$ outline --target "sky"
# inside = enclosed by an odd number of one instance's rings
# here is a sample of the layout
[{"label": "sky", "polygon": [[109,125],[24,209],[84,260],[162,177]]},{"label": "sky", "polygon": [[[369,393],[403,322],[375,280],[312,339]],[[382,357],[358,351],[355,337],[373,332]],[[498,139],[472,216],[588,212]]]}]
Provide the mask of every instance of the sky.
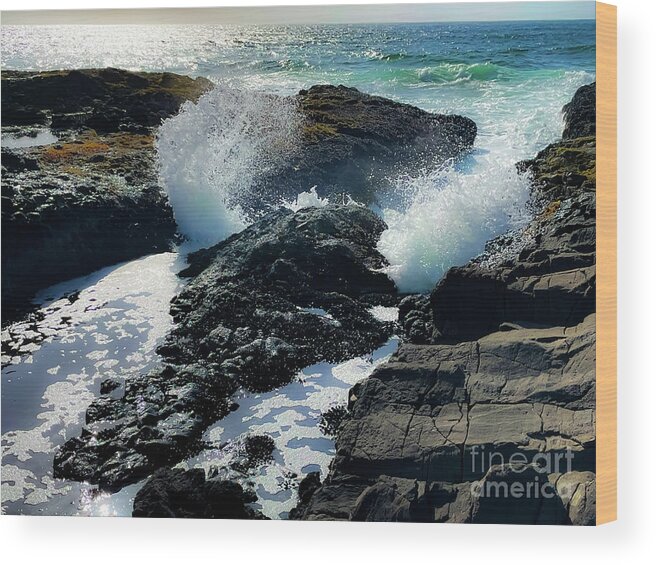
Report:
[{"label": "sky", "polygon": [[211,24],[316,23],[432,22],[479,21],[593,19],[595,15],[595,4],[591,1],[552,1],[548,2],[478,2],[418,4],[352,5],[255,7],[241,8],[234,7],[181,9],[172,8],[127,10],[86,10],[2,11],[2,24],[111,24],[130,23],[134,24],[195,23]]}]

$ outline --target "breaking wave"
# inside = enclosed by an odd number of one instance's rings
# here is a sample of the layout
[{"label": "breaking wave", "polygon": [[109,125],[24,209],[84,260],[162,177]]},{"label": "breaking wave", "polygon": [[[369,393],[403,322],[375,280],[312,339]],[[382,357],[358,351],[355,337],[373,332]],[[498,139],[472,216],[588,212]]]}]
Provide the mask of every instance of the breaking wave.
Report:
[{"label": "breaking wave", "polygon": [[[516,172],[515,162],[534,155],[537,150],[560,136],[562,129],[561,107],[578,87],[593,78],[585,72],[543,76],[496,91],[494,96],[476,96],[453,101],[461,112],[474,118],[480,128],[474,151],[458,163],[451,163],[439,169],[421,170],[391,180],[395,189],[380,195],[376,208],[389,227],[382,235],[378,247],[390,263],[386,271],[402,292],[428,292],[449,268],[463,263],[482,252],[487,241],[526,220],[525,204],[529,196],[528,180]],[[241,204],[254,194],[263,202],[267,196],[258,193],[258,179],[283,165],[299,145],[303,121],[293,99],[254,92],[217,87],[194,104],[187,103],[180,114],[166,121],[160,129],[157,142],[161,180],[169,197],[181,234],[196,245],[213,244],[246,227],[256,218]],[[303,208],[325,206],[329,201],[318,196],[317,186],[309,186],[293,199],[276,204],[295,211]],[[495,68],[468,68],[456,72],[493,73]],[[545,97],[532,96],[538,88],[546,91]],[[261,204],[260,214],[271,208]]]},{"label": "breaking wave", "polygon": [[381,213],[389,228],[381,236],[378,248],[391,264],[386,271],[402,292],[425,292],[434,286],[448,268],[465,262],[482,252],[487,240],[522,222],[525,218],[523,205],[528,197],[528,183],[526,178],[517,174],[514,165],[490,160],[483,166],[477,166],[475,171],[464,172],[458,167],[424,173],[413,178],[400,179],[398,189],[410,193],[408,206],[400,211],[393,208],[384,208]]},{"label": "breaking wave", "polygon": [[188,102],[177,116],[164,122],[159,131],[156,142],[161,182],[169,198],[180,232],[188,239],[201,244],[213,244],[249,225],[249,218],[242,205],[243,199],[255,185],[259,177],[276,169],[288,153],[297,146],[301,120],[294,103],[291,99],[244,90],[235,90],[219,86],[205,95],[195,104]]}]

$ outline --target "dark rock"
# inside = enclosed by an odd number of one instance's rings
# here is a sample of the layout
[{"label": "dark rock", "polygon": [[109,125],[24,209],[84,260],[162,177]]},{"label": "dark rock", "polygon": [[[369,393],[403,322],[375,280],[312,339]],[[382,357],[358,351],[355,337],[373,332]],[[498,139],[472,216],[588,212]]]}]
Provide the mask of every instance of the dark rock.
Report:
[{"label": "dark rock", "polygon": [[[523,228],[488,242],[485,253],[462,267],[451,269],[429,296],[408,296],[399,303],[399,321],[407,338],[390,360],[352,388],[349,397],[349,418],[338,428],[335,457],[328,477],[298,511],[299,518],[311,520],[338,519],[377,521],[410,521],[545,524],[594,524],[596,447],[595,426],[595,137],[579,137],[552,144],[534,159],[518,165],[533,176],[532,220]],[[567,111],[570,123],[575,123],[579,100]],[[527,486],[540,491],[529,495]]]},{"label": "dark rock", "polygon": [[[491,334],[476,342],[451,345],[403,345],[390,361],[353,389],[352,417],[340,427],[337,439],[337,453],[331,473],[337,477],[358,477],[347,481],[353,485],[353,497],[341,496],[342,513],[351,519],[421,521],[435,515],[450,521],[472,521],[472,501],[467,501],[467,512],[445,516],[439,505],[424,495],[443,483],[458,485],[482,479],[492,464],[501,459],[507,462],[517,453],[530,460],[535,457],[558,463],[559,472],[594,473],[595,459],[594,402],[595,318],[593,314],[577,328],[522,329]],[[332,496],[321,503],[320,490],[336,488],[330,478],[316,493],[303,515],[306,520],[337,515]],[[375,488],[356,489],[368,480]],[[377,484],[382,473],[391,476],[382,484]]]},{"label": "dark rock", "polygon": [[121,387],[124,383],[120,380],[115,378],[109,378],[102,381],[100,387],[100,393],[104,395],[108,394]]},{"label": "dark rock", "polygon": [[491,467],[481,482],[475,487],[470,519],[472,523],[519,524],[567,524],[567,514],[555,487],[549,482],[544,472],[534,466],[505,464]]},{"label": "dark rock", "polygon": [[[149,182],[138,186],[121,185],[108,177],[103,179],[84,178],[68,173],[53,175],[41,169],[3,176],[2,198],[12,204],[2,207],[2,289],[3,323],[24,312],[35,292],[57,282],[83,275],[101,267],[146,254],[170,249],[175,232],[175,225],[170,207],[158,186]],[[148,160],[145,165],[150,169],[151,165]]]},{"label": "dark rock", "polygon": [[[4,173],[20,172],[25,170],[32,171],[39,169],[39,164],[37,160],[26,155],[25,152],[18,150],[12,150],[3,147],[1,155],[1,163]],[[9,198],[7,198],[7,205],[13,206],[13,201]],[[3,194],[3,208],[5,203]]]},{"label": "dark rock", "polygon": [[149,126],[158,125],[162,119],[174,115],[185,100],[197,100],[200,95],[211,88],[211,82],[201,77],[196,79],[171,73],[135,73],[118,69],[107,68],[64,71],[48,71],[36,73],[27,71],[2,71],[2,126],[43,123],[48,114],[55,114],[55,128],[64,125],[62,119],[69,125],[79,126],[83,124],[99,131],[117,132],[121,124],[127,121]]},{"label": "dark rock", "polygon": [[[430,297],[434,343],[476,339],[495,330],[504,322],[540,323],[550,325],[574,325],[595,311],[596,198],[595,193],[596,147],[595,137],[579,137],[552,144],[538,154],[535,159],[521,163],[519,168],[530,171],[533,181],[533,195],[531,203],[536,215],[526,227],[489,242],[485,253],[464,266],[451,269],[433,290]],[[584,91],[587,97],[595,95],[593,88]]]},{"label": "dark rock", "polygon": [[399,322],[404,331],[404,336],[410,343],[430,343],[433,335],[432,314],[430,302],[428,297],[423,295],[411,295],[404,298],[399,304]]},{"label": "dark rock", "polygon": [[594,136],[596,132],[596,82],[579,88],[570,102],[564,106],[563,110],[565,118],[565,128],[563,134],[563,139],[571,139],[579,137],[583,137]]},{"label": "dark rock", "polygon": [[574,471],[569,473],[549,475],[549,480],[554,486],[566,509],[570,523],[577,525],[593,526],[596,525],[596,481],[595,474],[590,472],[578,472]]},{"label": "dark rock", "polygon": [[310,501],[312,496],[321,485],[320,474],[319,472],[311,472],[303,478],[299,484],[298,491],[298,498],[299,500],[297,506],[290,511],[289,515],[289,519],[294,520],[301,519],[305,510]]},{"label": "dark rock", "polygon": [[[101,70],[30,72],[6,71],[2,73],[2,126],[42,123],[47,115],[52,115],[52,125],[61,137],[58,144],[2,151],[2,290],[3,324],[19,317],[31,308],[30,300],[35,292],[52,284],[86,274],[96,269],[147,254],[170,249],[176,228],[172,212],[160,187],[154,159],[153,129],[163,118],[174,114],[185,100],[195,100],[210,87],[209,81],[164,73],[133,73],[112,69]],[[125,125],[137,123],[141,129],[138,133],[124,133]]]},{"label": "dark rock", "polygon": [[133,517],[170,518],[242,519],[265,519],[262,514],[248,507],[247,504],[255,501],[252,494],[244,490],[238,483],[213,479],[206,480],[203,469],[194,469],[188,470],[163,468],[157,471],[153,475],[139,491],[135,497],[133,513]]},{"label": "dark rock", "polygon": [[302,91],[294,98],[303,119],[301,138],[285,157],[283,165],[258,180],[250,195],[244,195],[239,204],[246,209],[259,212],[263,205],[279,203],[283,199],[292,200],[300,193],[314,186],[320,196],[340,204],[350,197],[361,203],[370,204],[393,187],[388,180],[396,174],[444,163],[447,159],[459,157],[472,146],[476,135],[476,124],[471,120],[462,116],[432,114],[415,107],[365,93],[343,86],[317,85]]},{"label": "dark rock", "polygon": [[[394,330],[394,324],[377,321],[369,312],[371,294],[395,296],[395,285],[380,271],[386,262],[375,246],[386,225],[372,212],[360,206],[328,206],[297,211],[279,210],[212,248],[192,255],[188,271],[196,275],[172,302],[171,311],[176,325],[159,351],[169,363],[160,371],[127,379],[124,397],[115,399],[105,397],[92,403],[87,416],[90,422],[101,419],[112,424],[101,441],[87,437],[70,440],[61,448],[55,460],[56,475],[100,484],[111,491],[140,478],[145,470],[173,464],[200,447],[204,428],[231,412],[231,397],[240,386],[255,391],[271,390],[291,381],[300,369],[323,360],[336,362],[367,353],[386,342]],[[253,457],[270,456],[271,438],[246,438],[244,465]],[[284,262],[289,270],[271,269],[278,262]],[[122,460],[136,461],[135,467],[123,466]],[[147,440],[142,435],[143,428],[149,428]]]}]

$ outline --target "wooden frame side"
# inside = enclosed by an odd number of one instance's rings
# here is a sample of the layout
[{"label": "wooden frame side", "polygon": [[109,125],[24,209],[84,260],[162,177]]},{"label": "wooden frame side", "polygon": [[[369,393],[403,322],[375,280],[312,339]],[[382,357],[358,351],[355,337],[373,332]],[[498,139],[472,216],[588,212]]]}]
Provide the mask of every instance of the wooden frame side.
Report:
[{"label": "wooden frame side", "polygon": [[603,524],[617,519],[617,185],[617,10],[615,6],[596,2],[596,88],[597,92],[596,123],[597,148],[596,171],[597,205],[596,229],[597,251],[597,284],[596,297],[597,319],[596,379],[597,437],[596,446],[596,524]]}]

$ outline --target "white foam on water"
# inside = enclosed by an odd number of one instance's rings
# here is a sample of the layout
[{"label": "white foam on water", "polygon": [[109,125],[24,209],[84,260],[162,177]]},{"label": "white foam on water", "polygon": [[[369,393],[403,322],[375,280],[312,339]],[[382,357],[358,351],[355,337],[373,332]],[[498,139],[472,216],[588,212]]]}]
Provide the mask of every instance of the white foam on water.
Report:
[{"label": "white foam on water", "polygon": [[18,149],[34,147],[57,143],[58,139],[49,129],[42,129],[36,131],[29,135],[17,134],[12,134],[2,135],[1,139],[1,143],[4,148],[11,149]]},{"label": "white foam on water", "polygon": [[[178,115],[164,122],[159,131],[156,142],[161,180],[170,200],[179,229],[187,238],[202,244],[212,244],[248,226],[248,219],[241,206],[240,198],[246,195],[260,176],[269,173],[282,163],[282,159],[297,147],[301,120],[293,100],[246,90],[237,90],[218,86],[199,99],[196,104],[187,101]],[[299,196],[303,203],[307,198]]]},{"label": "white foam on water", "polygon": [[316,208],[324,207],[329,204],[329,199],[320,197],[317,192],[317,186],[313,186],[309,191],[302,192],[292,201],[284,200],[282,204],[285,207],[295,212],[307,207],[318,207]]},{"label": "white foam on water", "polygon": [[452,266],[462,264],[482,251],[487,240],[521,221],[524,216],[522,205],[528,199],[528,181],[522,176],[518,175],[513,165],[502,165],[492,162],[474,172],[463,173],[454,168],[443,171],[435,171],[413,179],[403,179],[415,192],[409,206],[402,211],[389,208],[382,211],[389,228],[381,236],[378,247],[391,264],[385,270],[402,292],[424,292],[432,288],[446,270]]},{"label": "white foam on water", "polygon": [[[32,514],[131,515],[131,499],[136,491],[132,486],[114,495],[98,493],[94,485],[54,479],[52,475],[53,452],[67,439],[79,435],[87,407],[97,397],[101,380],[111,377],[127,379],[156,365],[160,359],[154,350],[172,326],[168,303],[182,284],[176,273],[181,266],[178,253],[162,253],[103,269],[91,275],[56,285],[38,295],[42,317],[35,322],[19,322],[3,330],[3,339],[15,340],[40,334],[46,338],[32,343],[15,357],[2,361],[10,364],[2,369],[2,509],[11,513]],[[66,296],[79,291],[76,298],[70,300]]]},{"label": "white foam on water", "polygon": [[398,319],[399,309],[396,307],[389,307],[378,305],[370,308],[369,313],[376,319],[382,322],[396,322]]},{"label": "white foam on water", "polygon": [[534,77],[522,83],[490,82],[481,86],[477,96],[470,98],[471,91],[461,101],[455,96],[448,108],[431,107],[432,111],[462,113],[475,119],[478,127],[478,134],[473,151],[459,162],[395,179],[396,188],[393,201],[382,205],[381,214],[389,228],[381,236],[378,248],[390,263],[385,270],[402,292],[429,292],[450,267],[461,265],[482,252],[487,241],[527,221],[528,215],[525,205],[529,196],[529,177],[517,172],[516,163],[521,160],[534,157],[539,150],[561,137],[563,127],[562,108],[579,86],[589,83],[594,78],[588,73],[578,71],[554,74],[548,78]]},{"label": "white foam on water", "polygon": [[295,381],[281,388],[267,393],[247,395],[237,399],[239,408],[209,428],[203,438],[213,446],[179,466],[186,468],[204,468],[208,474],[213,467],[225,469],[237,455],[239,442],[248,434],[266,434],[274,439],[276,448],[273,455],[273,461],[258,468],[254,474],[236,478],[246,486],[251,483],[258,497],[257,508],[270,518],[284,518],[297,503],[297,489],[299,480],[308,472],[319,471],[323,480],[335,453],[334,439],[323,435],[319,427],[322,413],[334,406],[346,406],[349,388],[370,375],[377,366],[386,361],[398,346],[399,339],[395,337],[369,355],[355,358],[338,364],[318,363],[300,371]]}]

